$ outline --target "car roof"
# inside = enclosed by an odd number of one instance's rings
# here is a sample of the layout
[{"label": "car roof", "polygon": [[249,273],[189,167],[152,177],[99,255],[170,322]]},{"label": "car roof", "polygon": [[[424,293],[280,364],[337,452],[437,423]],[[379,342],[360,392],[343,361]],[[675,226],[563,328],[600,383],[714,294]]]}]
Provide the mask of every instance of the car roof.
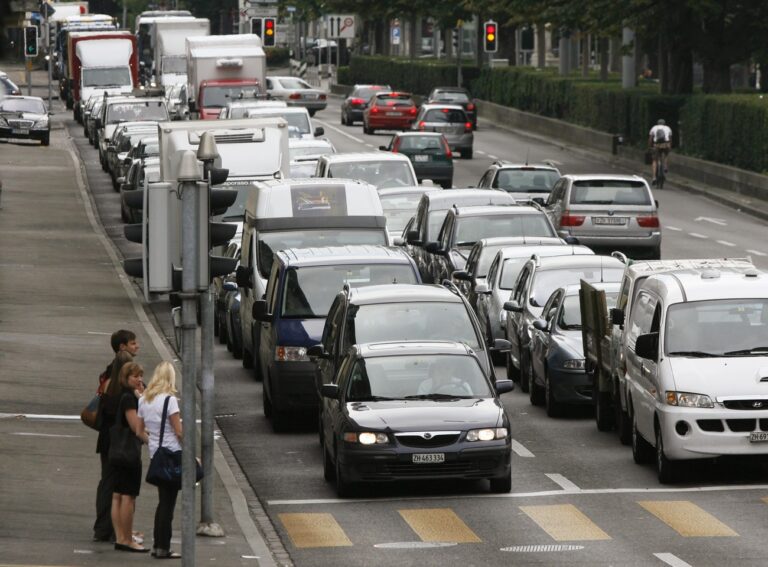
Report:
[{"label": "car roof", "polygon": [[436,208],[440,205],[448,204],[448,208],[455,202],[465,199],[471,201],[475,201],[479,204],[486,199],[488,202],[484,204],[493,204],[491,200],[498,200],[498,202],[509,202],[509,204],[515,204],[514,198],[505,191],[497,189],[452,189],[448,190],[427,191],[424,196],[430,201],[430,208]]},{"label": "car roof", "polygon": [[16,100],[36,100],[41,102],[45,102],[44,101],[41,97],[22,95],[5,95],[3,100],[9,100],[7,99]]},{"label": "car roof", "polygon": [[513,236],[507,237],[499,237],[483,238],[474,245],[479,247],[496,246],[543,246],[564,245],[564,241],[558,237],[535,237]]},{"label": "car roof", "polygon": [[683,270],[690,269],[717,269],[725,267],[744,270],[755,269],[752,261],[748,258],[716,258],[712,259],[674,259],[652,260],[633,260],[629,262],[625,270],[628,275],[632,278],[636,277],[642,274],[650,275],[650,274]]},{"label": "car roof", "polygon": [[288,114],[292,113],[309,114],[306,108],[298,106],[277,106],[263,105],[265,106],[254,105],[253,107],[248,109],[249,114],[257,115],[262,111],[265,113],[275,113]]},{"label": "car roof", "polygon": [[416,186],[411,186],[407,187],[395,187],[380,189],[377,190],[380,197],[395,195],[406,195],[415,194],[422,195],[427,192],[434,190],[432,187]]},{"label": "car roof", "polygon": [[602,255],[560,255],[556,256],[543,257],[538,259],[537,271],[542,270],[556,269],[572,267],[601,267],[610,268],[623,267],[624,265],[620,260],[614,257]]},{"label": "car roof", "polygon": [[640,181],[646,183],[644,179],[637,175],[609,174],[567,174],[562,177],[576,181],[605,180],[630,181]]},{"label": "car roof", "polygon": [[498,252],[502,260],[517,258],[530,257],[534,255],[541,255],[541,258],[557,256],[590,255],[594,255],[594,252],[588,247],[581,245],[560,244],[550,244],[538,245],[534,244],[514,245],[506,246]]},{"label": "car roof", "polygon": [[275,189],[280,188],[290,189],[294,187],[298,187],[319,186],[323,187],[343,185],[346,189],[355,190],[360,187],[371,187],[374,191],[376,187],[364,181],[355,179],[333,178],[281,178],[277,179],[260,180],[254,182],[260,187]]},{"label": "car roof", "polygon": [[289,141],[289,148],[305,148],[309,147],[328,148],[333,146],[329,140],[321,138],[307,139],[309,138],[290,138]]},{"label": "car roof", "polygon": [[536,163],[534,164],[500,161],[493,163],[491,167],[495,167],[499,169],[532,170],[542,170],[553,171],[560,173],[558,169],[554,166],[549,164]]},{"label": "car roof", "polygon": [[449,355],[474,356],[472,349],[463,343],[447,341],[391,341],[389,342],[366,343],[355,346],[356,354],[363,358],[367,358],[387,356],[430,355]]},{"label": "car roof", "polygon": [[468,89],[462,87],[452,86],[439,86],[432,89],[433,91],[448,92],[456,92],[469,93]]},{"label": "car roof", "polygon": [[350,302],[359,305],[385,303],[418,302],[439,302],[462,303],[461,298],[448,289],[439,285],[393,284],[369,286],[359,288],[351,288],[349,298]]},{"label": "car roof", "polygon": [[453,208],[448,212],[460,217],[486,216],[503,215],[510,215],[529,214],[533,213],[544,214],[540,209],[531,206],[523,205],[487,205],[483,206],[461,206]]},{"label": "car roof", "polygon": [[414,131],[404,131],[402,132],[397,132],[392,136],[397,137],[442,137],[443,135],[442,133],[438,132]]},{"label": "car roof", "polygon": [[284,264],[293,267],[329,265],[340,265],[361,263],[370,264],[395,264],[412,265],[410,257],[401,249],[371,245],[349,245],[345,246],[289,249],[280,250],[277,255]]},{"label": "car roof", "polygon": [[754,268],[746,271],[730,268],[721,268],[717,269],[693,269],[654,275],[648,278],[640,287],[656,288],[668,303],[725,299],[733,299],[764,298],[768,296],[768,279],[765,273]]},{"label": "car roof", "polygon": [[349,153],[328,154],[322,157],[330,164],[337,163],[358,162],[381,161],[400,161],[411,162],[407,156],[378,150],[380,151]]}]

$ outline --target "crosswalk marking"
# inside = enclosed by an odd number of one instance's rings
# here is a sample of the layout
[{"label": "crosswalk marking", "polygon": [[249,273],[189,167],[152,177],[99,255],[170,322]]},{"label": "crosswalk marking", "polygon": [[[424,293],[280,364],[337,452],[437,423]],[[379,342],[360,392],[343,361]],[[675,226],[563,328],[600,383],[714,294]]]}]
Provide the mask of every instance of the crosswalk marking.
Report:
[{"label": "crosswalk marking", "polygon": [[570,504],[558,505],[522,506],[521,510],[527,515],[556,541],[587,541],[608,540],[612,538],[574,506]]},{"label": "crosswalk marking", "polygon": [[482,541],[450,508],[437,508],[435,509],[407,509],[398,511],[403,518],[422,540],[426,542],[445,542],[468,543],[477,543]]},{"label": "crosswalk marking", "polygon": [[298,548],[331,547],[349,546],[353,545],[333,516],[328,513],[282,513],[278,515],[293,543]]},{"label": "crosswalk marking", "polygon": [[654,553],[654,556],[661,561],[672,567],[692,567],[691,565],[677,557],[673,554],[669,553]]},{"label": "crosswalk marking", "polygon": [[641,501],[637,503],[665,523],[682,536],[687,537],[738,537],[737,533],[700,507],[688,501]]}]

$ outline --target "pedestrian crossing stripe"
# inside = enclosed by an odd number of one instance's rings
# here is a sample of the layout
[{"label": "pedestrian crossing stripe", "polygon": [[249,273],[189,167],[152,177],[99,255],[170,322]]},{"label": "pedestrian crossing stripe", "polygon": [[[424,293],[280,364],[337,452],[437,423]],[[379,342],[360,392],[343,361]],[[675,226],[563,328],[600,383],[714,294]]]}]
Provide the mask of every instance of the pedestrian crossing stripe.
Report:
[{"label": "pedestrian crossing stripe", "polygon": [[435,509],[413,509],[397,510],[401,516],[424,542],[478,543],[482,541],[450,508],[437,508]]},{"label": "pedestrian crossing stripe", "polygon": [[558,505],[522,506],[519,508],[556,541],[593,541],[608,540],[612,538],[572,504]]},{"label": "pedestrian crossing stripe", "polygon": [[302,548],[334,547],[349,546],[353,545],[341,527],[330,513],[282,513],[278,515],[295,547]]},{"label": "pedestrian crossing stripe", "polygon": [[637,503],[665,523],[683,537],[738,537],[737,533],[700,507],[688,501],[641,501]]}]

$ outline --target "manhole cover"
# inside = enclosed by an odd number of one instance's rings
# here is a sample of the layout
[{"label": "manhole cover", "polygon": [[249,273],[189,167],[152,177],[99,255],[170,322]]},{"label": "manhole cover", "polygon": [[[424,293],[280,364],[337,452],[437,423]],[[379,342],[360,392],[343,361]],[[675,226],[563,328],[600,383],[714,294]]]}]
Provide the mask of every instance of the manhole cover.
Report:
[{"label": "manhole cover", "polygon": [[501,548],[500,551],[506,552],[527,553],[550,552],[576,551],[584,549],[584,546],[576,545],[567,545],[552,544],[548,545],[526,545]]},{"label": "manhole cover", "polygon": [[432,548],[455,546],[458,544],[454,542],[393,542],[389,543],[382,543],[373,545],[376,548],[391,549],[409,549]]}]

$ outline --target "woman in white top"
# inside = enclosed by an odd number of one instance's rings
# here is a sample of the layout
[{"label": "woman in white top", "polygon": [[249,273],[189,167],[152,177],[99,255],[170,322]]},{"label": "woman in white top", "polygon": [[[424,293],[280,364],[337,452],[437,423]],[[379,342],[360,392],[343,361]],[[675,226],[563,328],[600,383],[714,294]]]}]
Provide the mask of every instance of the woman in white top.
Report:
[{"label": "woman in white top", "polygon": [[[164,361],[158,364],[148,385],[139,401],[138,412],[140,433],[146,432],[149,437],[149,445],[150,460],[159,447],[163,410],[166,399],[169,400],[162,445],[173,451],[181,451],[182,431],[178,401],[175,396],[177,392],[175,386],[176,377],[174,367],[168,362]],[[157,487],[159,500],[155,515],[154,526],[154,541],[152,555],[158,558],[179,558],[180,555],[170,550],[173,516],[179,488],[174,485],[162,485]]]}]

